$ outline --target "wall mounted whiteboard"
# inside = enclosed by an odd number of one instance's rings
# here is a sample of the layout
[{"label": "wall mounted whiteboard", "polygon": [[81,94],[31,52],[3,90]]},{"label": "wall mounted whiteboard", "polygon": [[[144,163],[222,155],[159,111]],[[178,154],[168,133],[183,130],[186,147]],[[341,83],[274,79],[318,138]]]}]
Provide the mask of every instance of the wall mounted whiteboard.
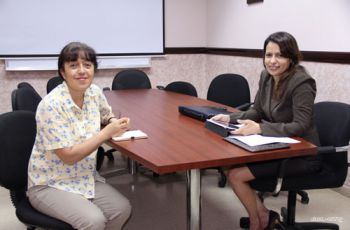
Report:
[{"label": "wall mounted whiteboard", "polygon": [[57,56],[64,45],[71,41],[80,41],[86,43],[94,48],[99,55],[107,56],[154,55],[164,54],[164,0],[67,0],[53,1],[31,0],[0,0],[0,26],[1,30],[0,43],[0,58],[19,57],[46,57]]}]

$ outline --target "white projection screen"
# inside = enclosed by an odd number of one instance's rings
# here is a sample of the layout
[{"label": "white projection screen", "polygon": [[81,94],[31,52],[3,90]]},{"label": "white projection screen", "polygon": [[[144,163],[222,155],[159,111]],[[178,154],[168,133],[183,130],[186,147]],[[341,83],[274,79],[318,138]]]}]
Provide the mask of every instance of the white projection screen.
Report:
[{"label": "white projection screen", "polygon": [[164,0],[52,0],[48,1],[38,0],[0,0],[0,25],[1,29],[0,40],[0,58],[33,57],[53,57],[58,55],[63,46],[72,41],[80,41],[89,45],[95,49],[99,56],[125,56],[160,55],[164,54]]}]

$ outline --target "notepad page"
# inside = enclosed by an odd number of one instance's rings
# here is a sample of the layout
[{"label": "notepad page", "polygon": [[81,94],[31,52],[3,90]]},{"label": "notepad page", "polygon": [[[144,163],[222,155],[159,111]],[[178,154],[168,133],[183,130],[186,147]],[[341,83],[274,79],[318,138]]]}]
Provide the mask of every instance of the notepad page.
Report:
[{"label": "notepad page", "polygon": [[254,135],[241,136],[237,135],[231,135],[228,137],[236,139],[250,146],[255,146],[267,144],[276,143],[299,143],[300,141],[287,137],[270,137],[256,134]]},{"label": "notepad page", "polygon": [[146,138],[148,137],[146,133],[145,133],[140,130],[131,130],[124,132],[122,135],[113,137],[112,139],[115,141],[120,141],[124,140],[137,139]]}]

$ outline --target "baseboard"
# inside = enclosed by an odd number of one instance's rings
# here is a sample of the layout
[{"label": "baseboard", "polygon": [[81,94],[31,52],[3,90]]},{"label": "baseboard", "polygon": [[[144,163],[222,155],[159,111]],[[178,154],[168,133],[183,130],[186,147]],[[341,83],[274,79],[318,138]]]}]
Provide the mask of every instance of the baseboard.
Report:
[{"label": "baseboard", "polygon": [[334,188],[333,190],[349,198],[350,198],[350,187],[345,186],[338,188]]}]

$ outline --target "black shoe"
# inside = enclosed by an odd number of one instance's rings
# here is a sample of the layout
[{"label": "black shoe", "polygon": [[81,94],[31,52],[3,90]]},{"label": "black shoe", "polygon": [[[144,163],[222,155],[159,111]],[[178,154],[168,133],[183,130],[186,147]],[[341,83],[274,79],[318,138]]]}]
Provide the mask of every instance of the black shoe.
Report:
[{"label": "black shoe", "polygon": [[277,226],[281,226],[281,223],[280,216],[277,212],[270,210],[269,213],[269,219],[268,224],[265,228],[265,230],[272,230],[276,229]]}]

